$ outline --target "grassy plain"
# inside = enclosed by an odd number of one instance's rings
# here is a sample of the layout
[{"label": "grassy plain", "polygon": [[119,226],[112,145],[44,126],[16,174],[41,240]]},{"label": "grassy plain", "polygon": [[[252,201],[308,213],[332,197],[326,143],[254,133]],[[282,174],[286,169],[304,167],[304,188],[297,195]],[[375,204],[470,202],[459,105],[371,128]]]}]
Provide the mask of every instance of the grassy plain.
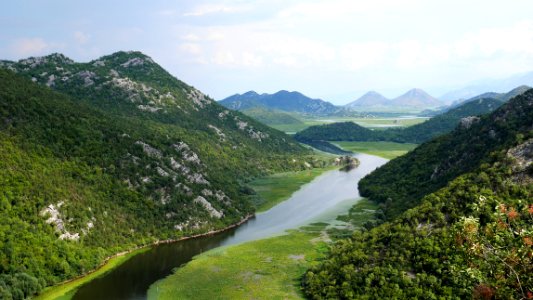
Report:
[{"label": "grassy plain", "polygon": [[356,152],[369,154],[378,156],[389,159],[392,159],[399,156],[404,154],[412,150],[418,146],[417,144],[400,143],[388,142],[363,142],[341,141],[335,141],[331,143],[336,145],[345,150]]},{"label": "grassy plain", "polygon": [[376,118],[360,118],[338,117],[330,117],[326,118],[301,119],[302,123],[269,125],[274,128],[289,133],[295,133],[311,126],[318,125],[329,124],[337,122],[344,122],[351,121],[365,127],[379,129],[391,127],[406,127],[421,123],[427,120],[427,118],[419,118],[415,117],[409,118],[382,117]]},{"label": "grassy plain", "polygon": [[330,221],[337,226],[331,226],[326,222],[314,223],[289,232],[285,235],[245,243],[211,250],[196,257],[190,263],[179,269],[172,275],[151,286],[148,292],[148,299],[304,299],[300,286],[300,279],[307,269],[324,257],[331,242],[330,235],[333,239],[349,237],[354,229],[359,228],[366,222],[374,219],[374,211],[378,208],[376,204],[365,199],[361,199],[349,210],[348,214],[339,216],[334,220]]},{"label": "grassy plain", "polygon": [[303,299],[299,279],[310,266],[327,252],[327,244],[323,239],[321,232],[327,224],[319,223],[312,226],[307,226],[303,229],[291,231],[288,235],[280,236],[212,250],[198,256],[185,266],[179,269],[172,275],[151,286],[148,292],[148,299]]}]

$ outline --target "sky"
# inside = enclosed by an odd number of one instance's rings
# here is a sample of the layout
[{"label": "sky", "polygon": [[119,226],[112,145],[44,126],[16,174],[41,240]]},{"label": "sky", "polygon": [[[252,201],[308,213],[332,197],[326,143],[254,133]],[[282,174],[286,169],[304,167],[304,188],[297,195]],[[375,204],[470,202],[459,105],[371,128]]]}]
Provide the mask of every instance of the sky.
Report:
[{"label": "sky", "polygon": [[421,88],[436,96],[486,78],[502,78],[533,70],[533,0],[492,1],[420,0],[255,0],[248,1],[182,0],[119,1],[18,0],[0,2],[0,59],[13,60],[59,52],[77,61],[86,62],[120,50],[138,50],[150,56],[171,74],[218,100],[234,94],[254,90],[260,93],[271,93],[281,90],[299,91],[313,98],[320,98],[339,104],[350,102],[369,90],[375,90],[389,97],[395,97],[411,88]]}]

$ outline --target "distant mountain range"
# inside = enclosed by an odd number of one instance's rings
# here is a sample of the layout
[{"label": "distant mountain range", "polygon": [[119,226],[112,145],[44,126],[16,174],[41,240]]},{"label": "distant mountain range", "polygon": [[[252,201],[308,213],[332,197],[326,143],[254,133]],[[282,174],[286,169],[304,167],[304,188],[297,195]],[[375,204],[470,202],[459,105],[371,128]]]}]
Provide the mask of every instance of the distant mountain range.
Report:
[{"label": "distant mountain range", "polygon": [[389,99],[374,91],[370,91],[358,99],[350,103],[343,106],[337,106],[331,103],[321,99],[314,99],[295,91],[291,92],[282,90],[273,94],[262,93],[261,95],[254,91],[250,91],[243,94],[235,94],[219,101],[219,103],[228,108],[245,112],[252,109],[261,108],[283,112],[295,113],[316,116],[344,116],[358,114],[359,112],[372,111],[376,112],[383,111],[394,111],[417,110],[436,108],[445,105],[437,99],[420,89],[411,89],[404,94],[393,99]]},{"label": "distant mountain range", "polygon": [[262,107],[279,110],[287,112],[294,112],[303,114],[322,115],[329,115],[336,112],[340,109],[329,102],[319,99],[313,99],[298,92],[291,92],[282,90],[272,94],[266,94],[268,93],[259,94],[254,91],[250,91],[243,94],[235,94],[220,101],[219,103],[231,109],[238,110],[245,110],[258,107]]},{"label": "distant mountain range", "polygon": [[453,103],[454,101],[468,99],[480,94],[490,91],[496,93],[504,93],[518,86],[525,85],[533,86],[533,71],[525,73],[519,74],[507,78],[499,79],[482,80],[474,83],[463,88],[451,91],[438,98],[447,104]]},{"label": "distant mountain range", "polygon": [[457,100],[448,106],[437,110],[429,110],[425,111],[420,114],[422,116],[432,116],[439,115],[470,102],[477,100],[484,99],[488,99],[488,98],[497,100],[501,102],[505,102],[518,95],[522,94],[528,90],[532,88],[526,85],[522,85],[513,89],[508,92],[504,93],[488,92],[481,94],[465,100]]},{"label": "distant mountain range", "polygon": [[528,91],[530,88],[526,86],[522,86],[512,90],[506,94],[489,93],[483,94],[472,98],[453,107],[449,107],[439,111],[435,111],[435,115],[425,122],[405,128],[392,128],[385,130],[372,130],[361,126],[352,122],[342,122],[308,127],[308,128],[297,133],[294,137],[299,141],[313,145],[317,141],[388,141],[406,143],[414,143],[418,144],[426,142],[433,138],[451,132],[459,123],[467,126],[470,122],[478,120],[478,116],[492,112],[511,99]]},{"label": "distant mountain range", "polygon": [[415,88],[408,91],[404,94],[393,99],[389,99],[374,91],[371,91],[365,94],[356,100],[345,105],[344,107],[357,110],[363,110],[371,108],[387,107],[392,108],[396,107],[423,108],[438,107],[444,105],[441,101],[425,92],[424,90]]}]

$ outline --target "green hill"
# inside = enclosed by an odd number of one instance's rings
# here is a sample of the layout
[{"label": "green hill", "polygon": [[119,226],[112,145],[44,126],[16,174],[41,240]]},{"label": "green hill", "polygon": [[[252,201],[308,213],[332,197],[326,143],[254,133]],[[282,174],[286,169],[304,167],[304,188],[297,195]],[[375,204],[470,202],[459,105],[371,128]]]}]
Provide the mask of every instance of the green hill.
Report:
[{"label": "green hill", "polygon": [[351,239],[340,242],[331,249],[329,257],[307,272],[303,281],[305,292],[311,299],[440,299],[524,299],[533,296],[533,202],[533,89],[514,98],[491,114],[460,125],[452,132],[423,144],[413,151],[388,163],[361,180],[359,186],[362,195],[380,203],[385,223],[367,226],[367,230],[355,231]]},{"label": "green hill", "polygon": [[243,110],[260,107],[301,114],[322,116],[327,115],[331,115],[342,109],[326,101],[319,99],[312,99],[298,92],[291,92],[282,90],[272,94],[259,94],[254,91],[250,91],[243,94],[235,94],[219,101],[220,103],[226,107],[237,110]]},{"label": "green hill", "polygon": [[302,141],[316,140],[331,141],[388,141],[406,143],[414,143],[418,144],[429,140],[434,137],[450,132],[460,123],[463,118],[485,114],[495,110],[504,103],[494,99],[486,98],[468,102],[444,113],[436,116],[422,123],[408,127],[399,129],[394,128],[383,130],[371,130],[363,127],[352,122],[335,123],[310,127],[296,134],[295,139]]},{"label": "green hill", "polygon": [[174,239],[225,227],[241,220],[254,211],[247,196],[245,183],[254,177],[276,171],[303,169],[308,151],[281,132],[272,129],[238,112],[229,111],[195,89],[174,78],[146,56],[138,52],[120,52],[89,63],[76,63],[59,54],[13,62],[2,61],[0,73],[0,299],[24,299],[36,293],[45,286],[69,279],[94,269],[107,257],[121,251],[165,239]]},{"label": "green hill", "polygon": [[249,116],[262,123],[270,126],[275,125],[279,125],[283,124],[290,125],[299,124],[303,124],[303,122],[297,118],[288,113],[281,111],[275,110],[262,107],[252,107],[254,108],[244,109],[240,111]]}]

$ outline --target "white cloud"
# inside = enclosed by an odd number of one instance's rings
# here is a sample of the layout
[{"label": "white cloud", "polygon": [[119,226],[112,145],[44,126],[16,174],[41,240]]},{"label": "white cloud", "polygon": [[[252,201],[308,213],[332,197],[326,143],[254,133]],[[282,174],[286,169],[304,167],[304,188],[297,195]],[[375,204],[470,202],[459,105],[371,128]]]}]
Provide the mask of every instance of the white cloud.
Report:
[{"label": "white cloud", "polygon": [[183,16],[199,17],[211,14],[226,13],[232,13],[243,12],[249,10],[251,6],[242,5],[238,5],[230,6],[232,5],[212,4],[203,4],[205,5],[200,5],[196,7],[191,11],[184,13]]},{"label": "white cloud", "polygon": [[22,38],[17,40],[11,44],[10,48],[13,53],[14,54],[19,57],[25,57],[44,54],[50,47],[48,43],[41,38]]},{"label": "white cloud", "polygon": [[85,44],[89,41],[90,37],[90,35],[85,33],[81,31],[78,31],[74,32],[74,39],[80,44]]},{"label": "white cloud", "polygon": [[202,49],[200,45],[195,43],[184,43],[179,46],[179,49],[187,53],[195,55],[199,55],[202,53]]},{"label": "white cloud", "polygon": [[371,13],[387,11],[393,11],[399,8],[405,9],[414,5],[421,1],[417,0],[375,0],[371,1],[339,0],[331,0],[327,1],[313,1],[297,3],[282,10],[277,15],[279,18],[294,18],[296,17],[318,19],[329,19],[338,20],[339,18],[352,17],[356,14]]},{"label": "white cloud", "polygon": [[391,46],[383,42],[372,41],[374,42],[354,43],[350,43],[341,47],[340,52],[340,59],[339,63],[353,71],[381,63],[386,59]]},{"label": "white cloud", "polygon": [[165,9],[158,11],[157,14],[163,16],[172,16],[176,14],[176,11],[172,9]]},{"label": "white cloud", "polygon": [[181,39],[186,40],[184,41],[189,41],[196,42],[201,40],[202,39],[198,36],[194,34],[189,33],[187,34],[182,36]]}]

